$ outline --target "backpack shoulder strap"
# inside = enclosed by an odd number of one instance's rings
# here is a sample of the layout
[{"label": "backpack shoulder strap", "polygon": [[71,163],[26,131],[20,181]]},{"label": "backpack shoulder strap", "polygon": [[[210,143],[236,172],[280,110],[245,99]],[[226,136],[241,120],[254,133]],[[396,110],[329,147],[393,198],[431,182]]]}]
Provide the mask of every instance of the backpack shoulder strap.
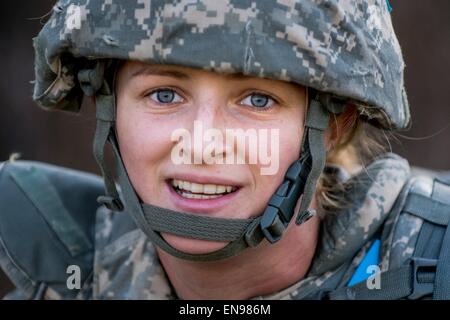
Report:
[{"label": "backpack shoulder strap", "polygon": [[418,235],[412,258],[407,260],[405,264],[399,267],[380,273],[380,281],[381,287],[377,289],[369,289],[365,281],[359,283],[351,287],[340,288],[327,294],[329,299],[419,299],[423,298],[444,299],[450,299],[450,183],[438,178],[432,179],[425,177],[413,177],[409,185],[408,193],[400,214],[410,214],[420,218],[423,222]]},{"label": "backpack shoulder strap", "polygon": [[0,266],[19,290],[29,299],[41,298],[50,292],[54,297],[68,299],[76,297],[81,290],[68,289],[67,282],[69,265],[78,267],[81,285],[86,284],[91,276],[93,261],[95,216],[98,205],[96,198],[104,192],[101,178],[90,174],[36,162],[22,161],[0,163]]},{"label": "backpack shoulder strap", "polygon": [[[433,283],[428,285],[428,289],[432,289],[432,295],[433,299],[450,299],[450,196],[450,183],[446,181],[437,178],[433,180],[431,197],[427,197],[422,193],[418,192],[414,192],[409,195],[404,211],[408,213],[416,216],[424,220],[417,241],[412,260],[415,260],[416,267],[414,271],[417,279],[412,279],[420,287],[420,279],[421,273],[429,272],[429,279],[423,282],[423,296],[427,295],[426,282]],[[416,289],[416,293],[411,296],[414,298],[421,298],[422,292]],[[424,264],[421,271],[420,263]]]}]

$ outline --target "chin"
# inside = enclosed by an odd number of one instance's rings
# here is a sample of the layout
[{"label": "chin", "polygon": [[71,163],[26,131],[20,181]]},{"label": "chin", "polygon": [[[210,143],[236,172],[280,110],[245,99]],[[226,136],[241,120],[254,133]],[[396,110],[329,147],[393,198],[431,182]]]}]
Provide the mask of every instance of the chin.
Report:
[{"label": "chin", "polygon": [[177,236],[172,234],[165,233],[161,233],[162,237],[173,247],[178,250],[191,254],[204,254],[213,252],[221,249],[226,246],[230,242],[224,242],[212,241],[193,239]]}]

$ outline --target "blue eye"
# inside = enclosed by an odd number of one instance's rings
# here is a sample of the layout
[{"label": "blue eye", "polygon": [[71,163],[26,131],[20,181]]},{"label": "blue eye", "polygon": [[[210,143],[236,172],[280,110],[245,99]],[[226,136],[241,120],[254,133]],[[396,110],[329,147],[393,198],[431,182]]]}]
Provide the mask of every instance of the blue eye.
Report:
[{"label": "blue eye", "polygon": [[270,108],[274,104],[274,100],[269,96],[264,94],[256,93],[252,93],[252,94],[248,96],[243,100],[242,100],[244,104],[249,105],[255,108],[262,109],[266,109]]},{"label": "blue eye", "polygon": [[180,102],[184,100],[173,90],[171,89],[159,89],[154,91],[148,96],[152,99],[152,100],[158,103],[165,104]]}]

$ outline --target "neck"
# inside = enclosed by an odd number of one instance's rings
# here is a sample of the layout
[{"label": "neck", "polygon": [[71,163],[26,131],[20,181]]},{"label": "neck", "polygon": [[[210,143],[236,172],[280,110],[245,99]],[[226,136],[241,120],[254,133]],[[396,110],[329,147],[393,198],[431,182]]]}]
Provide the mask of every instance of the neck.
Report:
[{"label": "neck", "polygon": [[308,270],[313,258],[317,242],[319,226],[319,218],[315,217],[299,227],[294,222],[289,226],[281,240],[273,245],[265,241],[256,248],[247,249],[237,256],[220,261],[206,262],[194,262],[176,258],[157,248],[160,260],[178,296],[183,299],[245,299],[274,293],[286,288],[302,279]]}]

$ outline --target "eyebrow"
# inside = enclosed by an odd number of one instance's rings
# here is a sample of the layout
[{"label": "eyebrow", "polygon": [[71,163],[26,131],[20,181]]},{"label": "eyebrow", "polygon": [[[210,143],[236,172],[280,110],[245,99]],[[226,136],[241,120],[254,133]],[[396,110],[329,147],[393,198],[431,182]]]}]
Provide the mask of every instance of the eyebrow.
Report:
[{"label": "eyebrow", "polygon": [[160,67],[156,66],[144,66],[132,73],[131,78],[135,77],[144,76],[151,76],[155,75],[160,76],[172,77],[180,79],[189,79],[192,77],[191,76],[185,73],[180,71],[170,70],[165,70]]},{"label": "eyebrow", "polygon": [[[132,72],[131,78],[135,77],[144,76],[160,76],[171,77],[176,78],[182,80],[189,80],[193,77],[187,73],[180,71],[176,70],[164,69],[162,67],[155,65],[147,65],[149,66],[144,66],[140,68],[133,73]],[[252,77],[245,75],[241,73],[225,73],[224,76],[231,79],[236,80],[247,80]]]}]

